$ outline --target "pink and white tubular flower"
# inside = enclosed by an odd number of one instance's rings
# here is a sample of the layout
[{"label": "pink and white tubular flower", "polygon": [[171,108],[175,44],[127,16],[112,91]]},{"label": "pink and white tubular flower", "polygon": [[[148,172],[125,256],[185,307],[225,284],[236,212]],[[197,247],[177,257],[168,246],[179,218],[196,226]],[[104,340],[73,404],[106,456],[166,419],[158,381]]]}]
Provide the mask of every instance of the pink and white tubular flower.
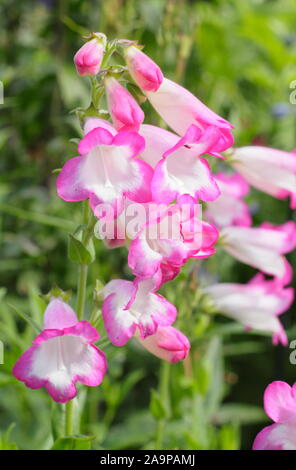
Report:
[{"label": "pink and white tubular flower", "polygon": [[108,105],[108,109],[115,127],[117,130],[130,131],[138,131],[139,127],[142,123],[144,119],[144,112],[130,93],[113,77],[107,76],[105,80],[105,86]]},{"label": "pink and white tubular flower", "polygon": [[168,280],[174,277],[178,274],[178,269],[191,257],[201,258],[209,256],[213,254],[214,250],[213,246],[216,242],[219,235],[215,227],[206,222],[199,220],[195,213],[198,206],[187,204],[186,207],[178,204],[165,207],[167,208],[161,212],[160,217],[147,222],[130,244],[128,259],[128,264],[135,275],[141,278],[149,278],[155,275],[161,268],[165,269],[163,273]]},{"label": "pink and white tubular flower", "polygon": [[140,88],[145,91],[157,91],[161,84],[163,80],[163,76],[162,72],[160,68],[153,60],[140,50],[137,46],[131,45],[124,50],[124,55],[128,68],[129,72],[133,79]]},{"label": "pink and white tubular flower", "polygon": [[105,328],[111,342],[116,346],[123,346],[135,334],[138,328],[141,337],[144,338],[155,333],[159,326],[169,326],[175,321],[177,314],[176,308],[163,297],[155,292],[159,286],[159,281],[156,278],[144,280],[136,279],[133,282],[119,279],[112,280],[103,288],[102,292],[104,299],[102,310]]},{"label": "pink and white tubular flower", "polygon": [[[147,211],[152,204],[137,204],[131,201],[126,198],[124,202],[124,208],[117,218],[112,220],[108,218],[108,213],[102,217],[96,210],[96,214],[99,219],[96,225],[96,234],[97,238],[102,239],[107,247],[111,249],[116,248],[120,246],[127,245],[133,240],[146,224],[146,220]],[[166,258],[165,262],[158,262],[156,270],[153,276],[161,279],[161,284],[169,281],[175,278],[180,273],[180,266],[171,265]],[[135,220],[134,216],[136,209],[142,209],[137,212],[143,215]],[[211,252],[207,252],[207,256],[213,253],[215,249],[212,249]],[[144,219],[144,223],[142,224],[143,219]],[[129,209],[133,209],[130,212]]]},{"label": "pink and white tubular flower", "polygon": [[296,382],[291,388],[286,382],[280,381],[273,381],[266,389],[264,395],[264,409],[269,418],[274,421],[274,424],[268,426],[258,433],[253,444],[253,450],[296,450]]},{"label": "pink and white tubular flower", "polygon": [[[83,137],[78,146],[80,155],[67,161],[57,179],[57,194],[66,201],[81,201],[89,198],[93,211],[99,203],[107,203],[118,209],[117,213],[121,210],[125,195],[134,201],[143,202],[151,200],[150,187],[149,183],[152,179],[153,171],[150,166],[140,159],[135,157],[141,153],[145,145],[144,139],[138,133],[121,131],[114,135],[105,126],[93,128]],[[91,120],[87,127],[88,129],[95,123]]]},{"label": "pink and white tubular flower", "polygon": [[172,81],[165,77],[157,92],[149,91],[145,92],[151,104],[159,114],[171,128],[180,135],[184,135],[188,128],[193,124],[197,125],[201,130],[205,130],[209,127],[216,127],[219,133],[219,138],[212,152],[217,153],[222,152],[232,146],[234,140],[230,130],[234,128],[229,122],[222,118],[204,104],[190,92],[186,89]]},{"label": "pink and white tubular flower", "polygon": [[259,227],[240,227],[230,226],[222,229],[220,233],[223,244],[223,248],[231,255],[240,261],[276,278],[282,285],[288,284],[291,280],[292,276],[292,268],[283,255],[293,250],[296,245],[296,225],[294,221],[289,221],[279,226],[263,225]]},{"label": "pink and white tubular flower", "polygon": [[100,33],[96,33],[96,37],[85,43],[77,52],[74,57],[74,62],[78,75],[96,75],[100,70],[101,65],[104,53],[106,42],[106,36]]},{"label": "pink and white tubular flower", "polygon": [[220,229],[230,225],[245,226],[247,227],[252,225],[252,219],[248,205],[242,199],[249,191],[249,186],[245,179],[240,174],[236,173],[229,175],[222,173],[214,174],[215,179],[218,184],[221,194],[215,201],[208,203],[205,215],[212,222]]},{"label": "pink and white tubular flower", "polygon": [[107,370],[107,363],[104,353],[92,343],[99,339],[99,333],[86,321],[78,321],[75,313],[70,306],[56,297],[49,304],[44,315],[44,329],[34,340],[31,347],[23,353],[14,366],[13,373],[17,379],[24,382],[27,387],[34,389],[44,387],[54,400],[61,403],[65,403],[77,396],[76,381],[88,386],[98,386],[102,381]]},{"label": "pink and white tubular flower", "polygon": [[[95,228],[95,234],[98,239],[102,239],[108,248],[115,248],[119,246],[128,245],[130,241],[134,239],[150,218],[159,216],[158,205],[151,203],[136,203],[125,197],[122,211],[118,214],[116,218],[112,219],[109,214],[109,206],[105,211],[105,207],[100,204],[95,211],[95,215],[99,218]],[[162,210],[167,210],[167,206],[161,206]]]},{"label": "pink and white tubular flower", "polygon": [[152,354],[161,359],[171,363],[175,363],[185,359],[189,352],[190,348],[190,343],[187,337],[179,330],[172,326],[163,327],[159,326],[155,334],[149,336],[144,339],[136,336],[136,338],[142,345],[142,346]]},{"label": "pink and white tubular flower", "polygon": [[152,192],[153,200],[157,202],[166,203],[173,201],[178,197],[184,194],[188,194],[195,199],[200,199],[204,201],[213,201],[219,196],[220,191],[211,173],[208,162],[199,156],[210,151],[217,139],[217,133],[215,128],[209,128],[204,134],[195,126],[190,127],[183,138],[181,139],[176,135],[166,130],[153,126],[144,124],[140,128],[139,132],[145,139],[146,144],[145,148],[141,154],[141,158],[155,169],[152,184]]},{"label": "pink and white tubular flower", "polygon": [[290,196],[290,205],[292,209],[296,209],[296,156],[295,152],[287,152],[271,148],[258,146],[245,146],[247,147],[236,148],[231,158],[231,163],[236,170],[243,175],[246,180],[254,187],[278,199],[284,199]]},{"label": "pink and white tubular flower", "polygon": [[254,329],[273,333],[273,344],[283,343],[283,345],[287,345],[287,338],[278,316],[288,310],[292,303],[294,296],[294,292],[292,288],[284,288],[273,280],[266,280],[262,274],[258,273],[248,284],[223,283],[217,284],[205,288],[204,292],[209,295],[218,311],[240,322],[248,329]]}]

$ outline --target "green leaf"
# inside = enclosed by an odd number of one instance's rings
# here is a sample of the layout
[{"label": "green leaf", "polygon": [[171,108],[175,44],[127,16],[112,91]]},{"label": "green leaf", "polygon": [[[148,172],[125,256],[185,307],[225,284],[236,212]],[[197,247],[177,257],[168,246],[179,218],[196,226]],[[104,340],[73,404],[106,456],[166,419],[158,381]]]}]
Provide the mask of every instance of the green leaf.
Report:
[{"label": "green leaf", "polygon": [[88,86],[85,82],[79,79],[79,78],[71,66],[59,64],[57,68],[57,80],[59,85],[61,96],[67,108],[70,108],[78,104],[80,105],[82,104],[86,105],[89,101],[89,97],[88,95],[89,91]]},{"label": "green leaf", "polygon": [[42,224],[58,228],[65,230],[72,230],[74,223],[71,221],[42,213],[39,213],[32,211],[25,210],[15,206],[7,204],[0,202],[0,211],[19,218],[29,221],[35,222],[39,224]]},{"label": "green leaf", "polygon": [[93,262],[93,255],[88,248],[85,247],[82,242],[77,239],[72,235],[70,233],[69,237],[68,252],[68,256],[71,261],[81,264],[87,265]]},{"label": "green leaf", "polygon": [[71,436],[67,437],[59,438],[56,440],[51,448],[51,450],[91,450],[91,443],[95,438],[95,436],[88,436],[79,435],[75,436]]},{"label": "green leaf", "polygon": [[151,391],[150,410],[150,411],[154,418],[158,420],[163,419],[167,417],[168,413],[165,406],[162,402],[160,398],[159,394],[156,390],[152,389]]},{"label": "green leaf", "polygon": [[42,330],[41,329],[37,324],[30,316],[25,313],[20,311],[15,307],[12,305],[8,303],[7,305],[24,320],[39,334]]},{"label": "green leaf", "polygon": [[137,412],[133,413],[123,422],[112,427],[112,431],[107,434],[106,439],[103,443],[103,447],[107,449],[134,449],[144,445],[152,439],[155,431],[155,421],[149,412],[138,410]]},{"label": "green leaf", "polygon": [[240,446],[240,429],[238,425],[236,424],[231,424],[233,423],[222,426],[222,427],[219,433],[220,449],[223,450],[239,450]]},{"label": "green leaf", "polygon": [[13,443],[9,442],[11,432],[15,426],[15,423],[12,423],[8,428],[3,434],[0,434],[0,450],[18,450],[16,443]]},{"label": "green leaf", "polygon": [[236,403],[229,403],[221,406],[221,407],[212,417],[217,424],[221,424],[229,422],[238,422],[241,424],[250,424],[262,422],[266,421],[267,417],[262,408],[252,405]]},{"label": "green leaf", "polygon": [[209,384],[210,382],[210,372],[208,364],[204,361],[200,361],[197,365],[196,371],[195,374],[195,383],[196,389],[201,395],[205,395],[207,393]]},{"label": "green leaf", "polygon": [[130,372],[130,373],[122,384],[121,389],[121,400],[122,400],[129,394],[130,390],[132,390],[136,383],[137,383],[143,378],[145,374],[144,374],[143,370],[137,370]]}]

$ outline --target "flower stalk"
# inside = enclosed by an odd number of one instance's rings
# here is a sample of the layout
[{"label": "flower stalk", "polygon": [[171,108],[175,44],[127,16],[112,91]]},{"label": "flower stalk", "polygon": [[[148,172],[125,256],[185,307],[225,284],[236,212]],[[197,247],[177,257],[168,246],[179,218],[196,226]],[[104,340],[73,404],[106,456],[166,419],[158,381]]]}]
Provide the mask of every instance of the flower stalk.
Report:
[{"label": "flower stalk", "polygon": [[170,397],[169,393],[170,373],[171,365],[169,362],[163,361],[161,365],[160,375],[159,390],[160,399],[162,404],[165,411],[165,416],[159,419],[157,425],[155,441],[155,449],[160,450],[163,448],[164,433],[166,420],[169,414],[170,410]]}]

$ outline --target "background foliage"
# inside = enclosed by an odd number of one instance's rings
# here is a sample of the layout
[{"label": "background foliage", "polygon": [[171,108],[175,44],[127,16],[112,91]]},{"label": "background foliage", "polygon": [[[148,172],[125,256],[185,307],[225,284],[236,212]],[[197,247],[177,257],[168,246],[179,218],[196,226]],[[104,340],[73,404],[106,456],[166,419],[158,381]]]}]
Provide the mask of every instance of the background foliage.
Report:
[{"label": "background foliage", "polygon": [[[296,3],[292,0],[215,0],[211,1],[151,0],[145,2],[133,0],[47,0],[19,2],[15,0],[2,0],[0,8],[0,78],[4,85],[5,101],[1,106],[0,141],[1,154],[0,165],[0,336],[5,348],[5,362],[0,368],[0,448],[48,449],[52,444],[50,422],[54,430],[60,417],[60,407],[52,403],[44,391],[29,391],[10,374],[13,364],[32,339],[34,332],[15,312],[11,305],[40,322],[44,306],[39,294],[47,292],[53,284],[75,291],[77,272],[75,264],[66,261],[67,237],[80,220],[80,204],[68,204],[58,199],[55,190],[56,175],[52,172],[75,154],[75,146],[69,139],[81,136],[75,115],[68,113],[73,107],[88,105],[89,85],[87,79],[77,78],[72,60],[74,53],[82,44],[80,36],[91,31],[103,31],[109,38],[122,37],[138,40],[169,77],[185,85],[208,105],[235,125],[236,145],[259,143],[290,150],[296,147],[296,106],[289,103],[290,82],[296,79],[296,38],[295,29]],[[86,399],[86,411],[82,419],[82,432],[95,436],[92,447],[114,449],[137,448],[155,448],[160,430],[164,427],[164,447],[186,449],[227,449],[250,448],[255,434],[266,418],[262,410],[262,395],[265,387],[273,378],[295,382],[295,368],[289,362],[289,349],[271,347],[271,338],[243,332],[241,326],[209,313],[199,301],[197,288],[200,279],[245,282],[252,276],[253,270],[235,261],[226,254],[220,252],[208,262],[208,272],[199,271],[195,261],[185,268],[185,274],[164,288],[165,294],[180,310],[179,326],[193,340],[190,360],[169,368],[134,344],[121,348],[108,347],[109,373],[101,388],[80,393],[80,404]],[[124,249],[108,251],[96,241],[97,261],[91,265],[88,297],[90,302],[95,280],[107,281],[112,277],[129,277]],[[253,209],[255,225],[265,221],[281,223],[292,216],[287,204],[253,190],[248,199]],[[291,311],[284,316],[290,339],[296,338],[296,313]],[[168,397],[158,385],[159,374],[170,382]],[[145,102],[146,118],[158,124],[158,119]],[[90,442],[81,440],[77,445],[88,448]]]}]

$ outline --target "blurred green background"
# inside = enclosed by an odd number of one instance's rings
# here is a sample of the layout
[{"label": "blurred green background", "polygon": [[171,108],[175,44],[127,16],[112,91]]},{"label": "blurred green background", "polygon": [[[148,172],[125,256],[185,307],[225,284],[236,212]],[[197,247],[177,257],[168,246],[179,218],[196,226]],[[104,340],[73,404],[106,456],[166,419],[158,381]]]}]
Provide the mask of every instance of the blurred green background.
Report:
[{"label": "blurred green background", "polygon": [[[80,223],[80,204],[63,202],[56,195],[54,169],[60,168],[68,158],[75,156],[76,146],[69,140],[81,136],[76,116],[70,112],[75,106],[88,106],[90,90],[88,79],[76,76],[72,57],[82,44],[81,36],[91,31],[102,31],[110,38],[137,39],[168,76],[187,87],[209,106],[235,125],[236,146],[254,143],[290,150],[296,147],[296,106],[290,103],[290,83],[296,79],[296,4],[294,0],[218,0],[214,1],[158,0],[137,1],[133,0],[55,0],[32,1],[2,0],[0,7],[0,78],[4,86],[4,104],[0,105],[0,233],[1,245],[0,268],[0,340],[4,342],[5,362],[0,369],[0,448],[47,449],[52,443],[51,432],[60,418],[60,407],[52,403],[44,391],[30,391],[12,377],[11,369],[17,358],[33,339],[34,331],[18,317],[8,303],[40,321],[44,305],[38,294],[45,293],[55,284],[75,292],[78,266],[66,260],[68,234]],[[85,412],[82,417],[82,432],[95,435],[94,448],[120,449],[131,448],[155,448],[159,423],[165,423],[164,448],[197,449],[249,449],[256,432],[267,422],[261,406],[264,387],[273,379],[284,379],[291,383],[296,379],[296,368],[289,363],[289,349],[272,347],[270,337],[244,333],[241,327],[221,317],[214,318],[204,311],[196,298],[195,264],[189,263],[181,277],[164,288],[164,293],[180,310],[179,326],[193,341],[191,361],[173,366],[169,370],[134,344],[121,348],[108,347],[109,373],[101,388],[80,393],[80,404],[85,400]],[[106,283],[111,277],[129,277],[125,249],[107,251],[101,243],[96,242],[97,259],[90,269],[88,298],[90,311],[93,286],[97,278]],[[279,224],[292,217],[288,204],[253,190],[248,198],[253,211],[255,225],[265,220]],[[208,264],[208,278],[246,283],[255,271],[219,252]],[[169,397],[164,408],[158,394],[158,376],[170,373]],[[296,311],[291,311],[283,317],[291,339],[296,338]],[[146,121],[157,123],[158,117],[145,102]]]}]

